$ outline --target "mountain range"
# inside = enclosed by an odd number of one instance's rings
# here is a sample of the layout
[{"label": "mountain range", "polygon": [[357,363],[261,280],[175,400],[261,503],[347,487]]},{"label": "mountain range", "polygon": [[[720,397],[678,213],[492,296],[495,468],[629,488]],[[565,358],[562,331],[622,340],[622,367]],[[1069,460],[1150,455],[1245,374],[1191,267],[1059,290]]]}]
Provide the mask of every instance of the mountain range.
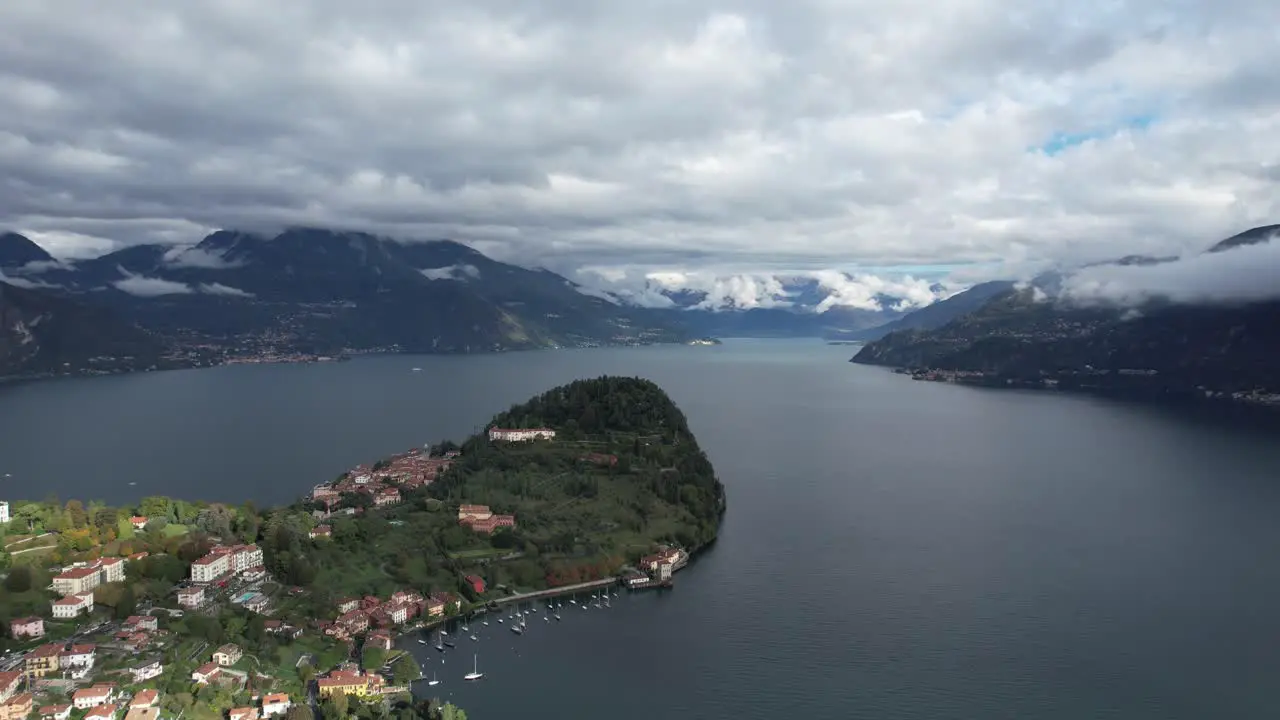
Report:
[{"label": "mountain range", "polygon": [[[851,362],[904,368],[920,378],[1011,386],[1043,386],[1160,396],[1221,397],[1280,404],[1280,365],[1274,361],[1280,351],[1280,281],[1272,294],[1178,302],[1155,294],[1137,301],[1100,302],[1081,298],[1068,290],[1076,276],[1070,271],[1047,273],[1027,283],[998,288],[978,286],[915,314],[966,301],[965,294],[996,291],[975,307],[940,324],[913,321],[911,314],[899,321],[896,328],[862,347]],[[1216,254],[1241,253],[1245,247],[1277,242],[1278,225],[1255,228],[1215,244],[1191,262]],[[1166,258],[1122,258],[1113,267],[1150,269],[1187,260]]]}]

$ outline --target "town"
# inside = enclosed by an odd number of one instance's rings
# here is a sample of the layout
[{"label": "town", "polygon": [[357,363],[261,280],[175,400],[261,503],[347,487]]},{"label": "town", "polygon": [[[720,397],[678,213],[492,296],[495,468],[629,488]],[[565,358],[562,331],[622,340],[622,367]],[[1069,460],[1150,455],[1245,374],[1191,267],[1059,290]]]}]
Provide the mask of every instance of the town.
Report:
[{"label": "town", "polygon": [[[0,503],[0,525],[8,569],[0,599],[8,633],[0,663],[0,720],[37,716],[48,720],[155,720],[181,717],[250,720],[279,716],[292,720],[341,717],[357,708],[412,703],[409,690],[421,671],[410,653],[399,646],[402,635],[431,628],[449,618],[494,609],[498,604],[555,593],[555,588],[501,583],[497,560],[521,555],[507,545],[519,518],[472,501],[449,507],[423,493],[463,458],[461,449],[448,443],[432,451],[415,449],[346,471],[334,481],[315,486],[300,504],[262,514],[252,508],[196,503],[152,497],[125,511],[96,504]],[[378,578],[386,593],[338,595],[339,583],[317,582],[316,573],[342,572],[324,560],[343,558],[340,548],[372,523],[389,531],[411,522],[449,522],[478,544],[439,557],[437,573],[394,589],[394,579]],[[687,564],[690,555],[679,547],[660,545],[617,573],[555,581],[597,587],[616,583],[630,589],[672,586],[672,574]],[[491,429],[483,437],[492,445],[531,446],[556,442],[556,431],[547,428]],[[614,454],[587,452],[575,455],[584,467],[615,470],[619,460]]]}]

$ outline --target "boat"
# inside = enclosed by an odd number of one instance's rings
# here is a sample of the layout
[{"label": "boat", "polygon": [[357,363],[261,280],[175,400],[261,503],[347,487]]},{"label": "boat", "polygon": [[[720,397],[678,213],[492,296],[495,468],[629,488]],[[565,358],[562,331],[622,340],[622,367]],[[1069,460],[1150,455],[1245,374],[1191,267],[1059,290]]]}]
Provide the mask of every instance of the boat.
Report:
[{"label": "boat", "polygon": [[423,369],[419,367],[415,367],[411,369],[413,373],[414,372],[421,372],[422,370]]},{"label": "boat", "polygon": [[517,625],[512,625],[510,628],[513,633],[518,634],[522,634],[523,630],[521,626]]},{"label": "boat", "polygon": [[504,619],[502,618],[498,618],[497,621],[499,624],[504,623]]},{"label": "boat", "polygon": [[486,620],[484,621],[482,621],[484,626],[489,626],[489,622]]},{"label": "boat", "polygon": [[444,645],[451,648],[456,646],[455,645],[453,641],[449,639],[444,639],[446,640],[443,640]]},{"label": "boat", "polygon": [[439,684],[439,682],[437,678],[435,673],[433,671],[433,676],[432,678],[428,683],[429,686],[434,686],[438,684]]},{"label": "boat", "polygon": [[560,614],[556,613],[554,616],[554,617],[557,621],[562,620],[562,618]]},{"label": "boat", "polygon": [[463,624],[460,629],[462,633],[469,633],[470,631],[468,626],[464,625]]},{"label": "boat", "polygon": [[472,641],[478,641],[478,637],[474,634],[472,634],[469,636]]},{"label": "boat", "polygon": [[420,644],[425,645],[426,643],[426,641],[422,639],[419,639],[416,641]]},{"label": "boat", "polygon": [[464,680],[470,681],[477,680],[483,677],[483,673],[478,673],[478,656],[473,656],[473,671],[464,676]]},{"label": "boat", "polygon": [[434,646],[438,651],[443,652],[445,651],[445,647],[442,643],[438,641],[436,645]]}]

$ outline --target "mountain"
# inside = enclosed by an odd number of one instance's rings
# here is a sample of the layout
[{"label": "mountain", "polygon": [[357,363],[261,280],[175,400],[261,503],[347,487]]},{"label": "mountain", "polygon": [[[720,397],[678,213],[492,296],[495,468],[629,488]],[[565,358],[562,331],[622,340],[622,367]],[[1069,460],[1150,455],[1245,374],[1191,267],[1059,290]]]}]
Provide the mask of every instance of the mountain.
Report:
[{"label": "mountain", "polygon": [[194,246],[135,245],[94,259],[45,269],[23,278],[57,287],[63,297],[106,310],[153,333],[176,352],[207,353],[212,348],[225,356],[297,354],[332,355],[347,351],[472,352],[550,347],[683,341],[691,337],[681,324],[640,308],[627,308],[581,292],[565,278],[544,270],[530,270],[492,260],[472,248],[451,241],[401,242],[364,233],[293,227],[273,236],[227,230],[213,233]]},{"label": "mountain", "polygon": [[823,312],[792,308],[761,308],[712,310],[700,309],[672,310],[676,317],[694,333],[703,336],[738,337],[813,337],[840,338],[848,333],[877,325],[889,318],[899,317],[903,313],[889,309],[869,310],[850,307],[834,306]]},{"label": "mountain", "polygon": [[[958,317],[941,327],[894,331],[862,348],[852,362],[910,368],[920,377],[1012,386],[1051,386],[1159,396],[1226,396],[1261,402],[1280,402],[1280,365],[1273,360],[1280,351],[1280,298],[1250,303],[1189,305],[1157,300],[1135,307],[1078,304],[1034,284],[1000,292],[975,311]],[[1214,246],[1207,252],[1225,252],[1274,237],[1276,225],[1249,231]]]},{"label": "mountain", "polygon": [[897,319],[868,329],[850,333],[847,339],[852,340],[870,341],[879,339],[892,332],[903,330],[930,330],[940,328],[954,320],[977,310],[993,298],[1012,289],[1014,284],[1009,281],[992,281],[976,285],[962,292],[909,313]]},{"label": "mountain", "polygon": [[55,259],[34,242],[22,235],[10,232],[0,234],[0,271],[12,271],[22,268],[30,263],[55,263]]},{"label": "mountain", "polygon": [[39,290],[26,289],[0,282],[0,377],[85,373],[102,373],[164,365],[163,352],[166,345],[151,334],[99,308],[88,306]]}]

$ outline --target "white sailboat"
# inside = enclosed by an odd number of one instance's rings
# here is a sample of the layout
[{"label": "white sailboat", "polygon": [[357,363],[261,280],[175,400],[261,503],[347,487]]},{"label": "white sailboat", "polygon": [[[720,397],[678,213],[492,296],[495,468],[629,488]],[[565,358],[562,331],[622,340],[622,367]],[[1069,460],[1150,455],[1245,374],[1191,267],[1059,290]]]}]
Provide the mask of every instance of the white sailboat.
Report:
[{"label": "white sailboat", "polygon": [[435,673],[433,671],[433,676],[432,678],[428,683],[429,686],[434,686],[438,684],[439,684],[439,682],[437,678]]},{"label": "white sailboat", "polygon": [[478,656],[473,656],[473,671],[464,676],[464,680],[470,681],[477,680],[483,677],[483,673],[478,673]]}]

